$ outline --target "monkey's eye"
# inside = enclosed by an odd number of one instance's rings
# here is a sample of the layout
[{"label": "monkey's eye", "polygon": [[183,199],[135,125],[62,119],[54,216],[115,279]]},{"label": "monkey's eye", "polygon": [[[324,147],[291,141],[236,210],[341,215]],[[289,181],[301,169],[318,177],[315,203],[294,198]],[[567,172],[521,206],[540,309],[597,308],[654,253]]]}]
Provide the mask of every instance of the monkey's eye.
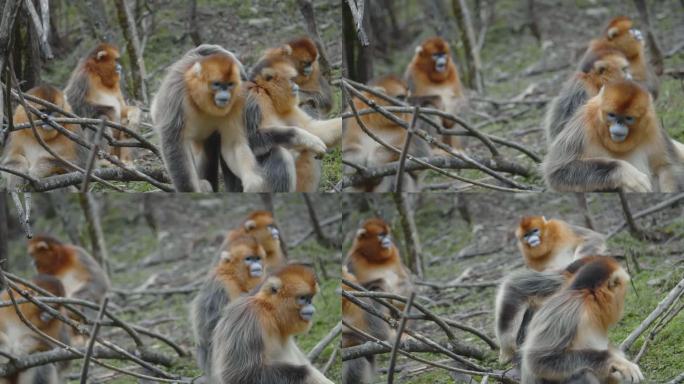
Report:
[{"label": "monkey's eye", "polygon": [[614,113],[610,112],[607,115],[609,121],[613,121],[616,120],[616,115]]},{"label": "monkey's eye", "polygon": [[222,88],[222,83],[220,82],[212,82],[211,84],[211,88],[215,90],[218,90]]},{"label": "monkey's eye", "polygon": [[302,295],[297,297],[297,303],[300,305],[307,305],[312,303],[312,296],[310,295]]},{"label": "monkey's eye", "polygon": [[266,81],[271,81],[273,80],[273,76],[271,75],[266,75],[265,78]]},{"label": "monkey's eye", "polygon": [[627,125],[631,125],[635,122],[635,118],[632,116],[626,116],[624,119],[625,123],[629,124]]},{"label": "monkey's eye", "polygon": [[232,89],[235,85],[235,83],[233,82],[228,82],[226,85],[228,89]]},{"label": "monkey's eye", "polygon": [[253,255],[251,256],[247,256],[245,260],[251,263],[255,262],[259,262],[261,259],[261,257],[257,255]]}]

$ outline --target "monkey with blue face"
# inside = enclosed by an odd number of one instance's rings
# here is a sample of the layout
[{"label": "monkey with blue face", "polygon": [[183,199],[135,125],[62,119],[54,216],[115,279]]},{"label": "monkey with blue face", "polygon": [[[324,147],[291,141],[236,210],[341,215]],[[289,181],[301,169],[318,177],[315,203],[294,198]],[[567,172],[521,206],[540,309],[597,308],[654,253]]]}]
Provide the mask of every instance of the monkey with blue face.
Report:
[{"label": "monkey with blue face", "polygon": [[245,235],[237,235],[230,238],[221,248],[219,252],[219,261],[211,271],[191,306],[191,319],[197,347],[197,358],[199,366],[208,375],[211,368],[211,357],[212,335],[224,308],[242,296],[247,295],[250,291],[263,282],[267,269],[265,265],[266,253],[264,249],[253,236]]},{"label": "monkey with blue face", "polygon": [[307,332],[311,327],[315,310],[313,300],[319,289],[315,274],[310,267],[300,264],[288,264],[268,276],[253,295],[240,298],[225,308],[213,334],[211,374],[211,384],[334,384],[316,369],[298,347],[293,336]]},{"label": "monkey with blue face", "polygon": [[[391,229],[383,219],[377,218],[372,218],[365,221],[357,231],[352,247],[347,256],[345,264],[349,272],[353,274],[361,285],[365,285],[375,281],[383,280],[388,292],[393,292],[407,297],[413,289],[408,269],[403,264],[397,247],[392,240]],[[403,303],[397,302],[398,307],[403,308]]]}]

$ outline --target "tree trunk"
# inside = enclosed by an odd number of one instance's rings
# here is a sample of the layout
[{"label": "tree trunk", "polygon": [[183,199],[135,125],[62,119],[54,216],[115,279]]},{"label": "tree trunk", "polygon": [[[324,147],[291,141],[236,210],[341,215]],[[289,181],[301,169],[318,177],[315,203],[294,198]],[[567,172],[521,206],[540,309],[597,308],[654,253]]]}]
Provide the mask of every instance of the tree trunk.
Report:
[{"label": "tree trunk", "polygon": [[108,257],[103,233],[101,225],[97,201],[93,197],[90,193],[79,193],[79,201],[84,213],[87,232],[88,232],[91,242],[91,250],[92,254],[95,259],[105,271],[109,275]]},{"label": "tree trunk", "polygon": [[421,246],[412,211],[406,198],[407,194],[397,193],[392,194],[394,200],[400,217],[400,221],[404,235],[406,250],[406,263],[415,274],[421,278],[423,277],[423,272],[425,268],[422,256]]},{"label": "tree trunk", "polygon": [[595,227],[590,213],[588,207],[587,199],[585,193],[576,193],[577,202],[583,214],[585,223],[585,227],[594,230]]},{"label": "tree trunk", "polygon": [[527,16],[527,24],[532,34],[536,39],[538,44],[541,45],[542,40],[541,31],[539,26],[537,20],[535,9],[535,0],[527,0],[526,12]]},{"label": "tree trunk", "polygon": [[331,68],[326,49],[319,34],[313,6],[310,0],[298,0],[299,7],[304,19],[308,35],[313,39],[319,52],[319,64],[322,75],[330,82],[331,78]]},{"label": "tree trunk", "polygon": [[302,196],[306,204],[309,215],[312,225],[313,230],[318,242],[323,246],[327,248],[337,248],[341,245],[334,240],[329,238],[324,234],[315,210],[314,205],[309,194],[303,192]]},{"label": "tree trunk", "polygon": [[135,99],[141,100],[147,105],[148,101],[146,88],[144,80],[145,78],[145,67],[136,26],[134,18],[125,0],[115,0],[114,2],[117,12],[119,23],[125,40],[131,68],[131,74],[132,84],[131,89]]},{"label": "tree trunk", "polygon": [[273,195],[270,193],[259,193],[259,195],[263,203],[266,210],[272,213],[274,213],[274,208]]},{"label": "tree trunk", "polygon": [[82,241],[80,235],[80,230],[77,223],[77,218],[73,213],[77,213],[68,202],[70,194],[58,193],[48,193],[47,196],[52,207],[62,223],[63,228],[69,239],[74,245],[82,246]]},{"label": "tree trunk", "polygon": [[480,55],[477,47],[470,14],[466,0],[452,0],[453,11],[461,31],[461,38],[464,48],[466,58],[467,74],[465,81],[469,88],[474,89],[482,94],[484,87],[481,71]]},{"label": "tree trunk", "polygon": [[188,23],[188,32],[194,45],[198,46],[202,44],[202,40],[199,28],[197,21],[197,0],[189,0]]},{"label": "tree trunk", "polygon": [[[3,192],[4,193],[0,193],[0,270],[4,271],[8,271],[9,267],[8,254],[8,242],[9,238],[8,229],[7,222],[8,224],[8,215],[7,194]],[[0,278],[0,291],[3,289],[5,284],[4,279]]]},{"label": "tree trunk", "polygon": [[[359,82],[366,83],[373,77],[373,49],[374,45],[372,39],[366,47],[362,45],[356,32],[356,25],[351,11],[348,6],[343,6],[343,30],[345,49],[344,56],[347,72],[347,76],[351,79]],[[366,9],[362,17],[362,27],[364,31],[368,31],[369,19],[368,15],[369,9]]]},{"label": "tree trunk", "polygon": [[80,0],[81,7],[84,11],[82,14],[84,19],[83,21],[89,33],[98,40],[104,42],[113,42],[113,35],[110,28],[107,17],[105,4],[103,0]]},{"label": "tree trunk", "polygon": [[20,8],[21,0],[4,0],[4,5],[2,8],[2,12],[0,22],[0,73],[3,70],[7,62],[11,48],[9,45],[10,39],[14,31],[14,25]]},{"label": "tree trunk", "polygon": [[650,63],[653,67],[655,73],[660,76],[664,73],[664,58],[655,35],[651,27],[648,6],[644,0],[634,0],[638,12],[646,34],[646,39],[650,55]]},{"label": "tree trunk", "polygon": [[636,238],[642,240],[646,238],[646,236],[642,230],[638,227],[633,216],[627,200],[625,192],[620,191],[618,194],[623,211],[625,218],[627,224],[631,235]]}]

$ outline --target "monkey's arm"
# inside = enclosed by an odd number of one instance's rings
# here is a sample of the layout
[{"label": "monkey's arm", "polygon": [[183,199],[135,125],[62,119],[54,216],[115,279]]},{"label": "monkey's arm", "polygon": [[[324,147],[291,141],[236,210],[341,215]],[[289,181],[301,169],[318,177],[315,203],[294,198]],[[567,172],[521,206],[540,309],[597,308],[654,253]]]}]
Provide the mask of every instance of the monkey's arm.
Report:
[{"label": "monkey's arm", "polygon": [[584,129],[585,123],[583,114],[579,111],[572,120],[551,144],[542,166],[545,179],[550,188],[556,191],[575,192],[607,191],[621,189],[630,192],[651,192],[651,184],[649,176],[643,173],[626,161],[608,158],[582,158],[586,148],[588,139]]},{"label": "monkey's arm", "polygon": [[318,137],[329,147],[336,145],[342,138],[342,118],[336,118],[325,120],[316,120],[311,118],[302,109],[296,109],[293,113],[293,120],[288,122],[292,125],[300,127]]},{"label": "monkey's arm", "polygon": [[267,127],[259,128],[261,135],[265,136],[263,139],[271,142],[277,145],[281,145],[287,148],[301,150],[308,150],[320,155],[324,154],[327,148],[324,142],[318,137],[298,127],[276,126],[271,126]]},{"label": "monkey's arm", "polygon": [[264,181],[259,171],[259,167],[256,158],[249,145],[244,135],[231,135],[221,134],[221,154],[231,172],[239,177],[243,186],[244,192],[262,192],[264,189]]}]

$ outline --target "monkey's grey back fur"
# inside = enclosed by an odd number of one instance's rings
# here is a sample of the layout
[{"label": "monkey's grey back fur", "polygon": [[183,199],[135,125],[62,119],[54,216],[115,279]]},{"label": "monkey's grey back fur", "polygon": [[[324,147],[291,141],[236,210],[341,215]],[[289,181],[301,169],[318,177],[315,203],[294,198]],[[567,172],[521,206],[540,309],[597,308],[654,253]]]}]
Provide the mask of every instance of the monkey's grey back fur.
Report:
[{"label": "monkey's grey back fur", "polygon": [[[81,262],[91,276],[90,280],[82,287],[71,295],[75,298],[86,300],[99,304],[110,289],[110,281],[103,269],[93,257],[86,251],[83,248],[75,247],[77,249],[79,261]],[[94,320],[97,314],[97,309],[83,308],[83,313]]]},{"label": "monkey's grey back fur", "polygon": [[[342,367],[342,384],[372,384],[374,379],[375,371],[375,355],[363,357],[355,359],[344,361]],[[368,328],[366,331],[371,335],[381,340],[390,340],[390,333],[387,324],[382,320],[376,316],[364,311],[363,315]],[[359,345],[365,342],[365,338],[359,336],[354,332],[343,332],[343,337],[347,343],[349,339]],[[387,308],[374,301],[366,300],[361,299],[365,302],[381,312],[388,312]],[[379,291],[385,291],[383,286]]]},{"label": "monkey's grey back fur", "polygon": [[214,332],[214,342],[212,348],[212,367],[211,384],[303,384],[309,373],[309,368],[304,365],[294,365],[265,361],[263,352],[265,348],[262,334],[261,321],[258,315],[250,304],[252,297],[246,297],[235,301],[226,308]]},{"label": "monkey's grey back fur", "polygon": [[211,374],[211,365],[212,361],[211,357],[212,339],[213,333],[216,326],[219,321],[224,309],[229,305],[230,301],[228,296],[222,283],[212,273],[202,286],[197,296],[192,302],[191,307],[190,317],[197,348],[197,360],[199,366],[207,377]]},{"label": "monkey's grey back fur", "polygon": [[578,108],[585,104],[589,97],[580,81],[574,77],[565,82],[558,96],[552,100],[546,112],[544,119],[544,130],[549,144],[554,140],[574,114]]},{"label": "monkey's grey back fur", "polygon": [[564,282],[564,278],[562,274],[556,271],[546,271],[542,272],[526,270],[513,274],[501,284],[497,297],[497,306],[495,315],[496,335],[502,345],[502,349],[506,347],[510,348],[514,346],[507,344],[514,343],[518,347],[526,337],[528,323],[533,316],[536,309],[533,305],[536,301],[542,300],[552,295],[558,291]]},{"label": "monkey's grey back fur", "polygon": [[608,350],[595,350],[591,349],[571,350],[570,348],[578,332],[578,327],[582,314],[582,296],[575,291],[568,289],[552,297],[542,305],[533,318],[529,325],[529,334],[522,347],[522,384],[551,383],[553,382],[540,380],[545,377],[572,377],[572,381],[579,377],[583,377],[583,383],[592,382],[586,380],[587,375],[597,377],[590,372],[607,372],[606,366],[609,356]]}]

